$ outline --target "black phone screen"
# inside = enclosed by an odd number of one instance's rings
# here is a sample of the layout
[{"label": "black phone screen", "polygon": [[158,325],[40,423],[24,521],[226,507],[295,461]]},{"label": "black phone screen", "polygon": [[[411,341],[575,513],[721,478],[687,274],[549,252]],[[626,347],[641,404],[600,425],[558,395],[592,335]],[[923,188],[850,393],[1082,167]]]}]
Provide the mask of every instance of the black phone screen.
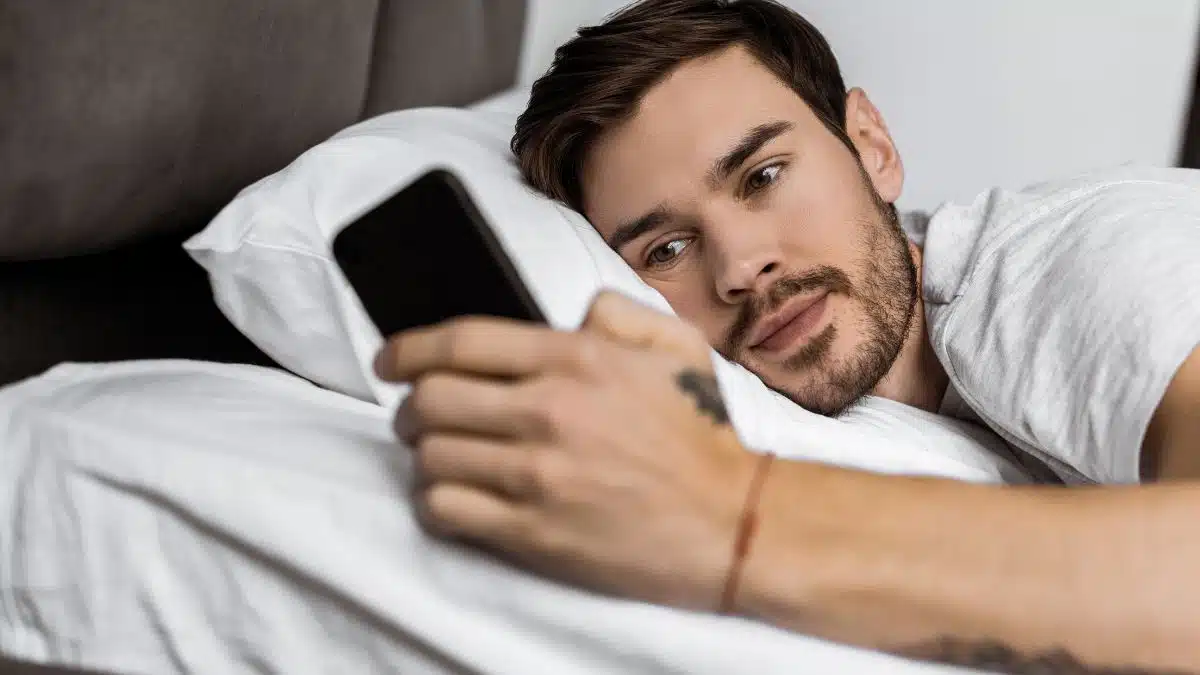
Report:
[{"label": "black phone screen", "polygon": [[545,323],[545,319],[509,259],[459,181],[445,170],[435,170],[422,176],[343,229],[334,239],[333,251],[338,264],[375,325],[385,337],[402,330],[436,323],[452,317],[467,315],[488,315]]}]

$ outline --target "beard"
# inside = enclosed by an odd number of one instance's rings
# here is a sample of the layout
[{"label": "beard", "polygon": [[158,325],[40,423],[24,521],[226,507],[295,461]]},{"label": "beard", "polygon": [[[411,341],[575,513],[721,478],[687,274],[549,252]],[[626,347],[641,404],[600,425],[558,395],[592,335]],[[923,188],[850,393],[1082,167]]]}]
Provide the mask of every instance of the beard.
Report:
[{"label": "beard", "polygon": [[864,190],[870,195],[873,208],[870,217],[858,219],[853,224],[859,231],[859,282],[853,282],[847,271],[829,266],[819,266],[803,273],[783,276],[767,291],[743,304],[719,351],[727,358],[738,361],[752,370],[751,359],[737,357],[746,353],[746,337],[760,318],[777,310],[792,297],[819,290],[844,296],[862,309],[859,341],[848,356],[838,359],[831,353],[838,334],[838,326],[832,322],[782,363],[783,377],[788,382],[767,383],[801,406],[815,413],[836,416],[874,389],[891,368],[903,347],[918,305],[917,271],[895,207],[885,202],[874,189],[861,164],[859,168]]}]

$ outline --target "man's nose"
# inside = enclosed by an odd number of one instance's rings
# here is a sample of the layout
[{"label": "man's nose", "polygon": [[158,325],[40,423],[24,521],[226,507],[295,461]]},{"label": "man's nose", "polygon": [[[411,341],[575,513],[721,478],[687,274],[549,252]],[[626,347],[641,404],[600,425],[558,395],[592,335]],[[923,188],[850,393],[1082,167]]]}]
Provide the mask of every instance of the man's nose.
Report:
[{"label": "man's nose", "polygon": [[766,292],[777,279],[784,274],[786,267],[777,233],[771,224],[749,218],[743,218],[738,221],[713,226],[708,237],[709,249],[714,267],[715,290],[722,301],[729,304],[738,304],[753,296]]}]

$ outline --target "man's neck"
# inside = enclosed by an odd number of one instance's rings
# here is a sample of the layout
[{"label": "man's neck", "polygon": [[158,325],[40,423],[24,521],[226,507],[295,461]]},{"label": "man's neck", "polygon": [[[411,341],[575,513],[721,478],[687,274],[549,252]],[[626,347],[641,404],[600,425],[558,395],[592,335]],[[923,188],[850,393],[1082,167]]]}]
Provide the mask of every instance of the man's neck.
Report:
[{"label": "man's neck", "polygon": [[917,302],[906,340],[893,366],[873,390],[872,394],[933,412],[939,410],[948,385],[949,379],[933,348],[928,335],[924,311],[923,288],[923,259],[920,249],[910,243],[910,248],[917,271]]}]

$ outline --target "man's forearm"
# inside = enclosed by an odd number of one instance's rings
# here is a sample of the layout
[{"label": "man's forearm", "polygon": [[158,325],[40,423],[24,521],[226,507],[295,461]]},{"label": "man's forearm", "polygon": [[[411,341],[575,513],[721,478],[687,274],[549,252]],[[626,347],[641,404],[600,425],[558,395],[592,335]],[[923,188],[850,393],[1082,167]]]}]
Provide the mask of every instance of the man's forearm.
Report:
[{"label": "man's forearm", "polygon": [[744,571],[738,607],[745,613],[779,625],[841,641],[960,663],[967,663],[971,645],[986,645],[991,657],[1034,658],[1052,654],[1097,666],[1135,666],[1200,670],[1200,536],[1195,523],[1200,510],[1200,487],[1182,484],[1131,488],[1000,488],[929,479],[881,476],[804,463],[781,462],[776,466],[761,495],[759,530]]}]

